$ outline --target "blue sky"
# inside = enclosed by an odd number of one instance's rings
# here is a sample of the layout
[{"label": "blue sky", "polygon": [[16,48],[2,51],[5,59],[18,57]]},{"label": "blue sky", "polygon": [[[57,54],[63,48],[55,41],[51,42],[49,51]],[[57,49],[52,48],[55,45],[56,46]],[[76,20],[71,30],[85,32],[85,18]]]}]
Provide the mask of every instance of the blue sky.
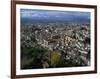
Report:
[{"label": "blue sky", "polygon": [[85,12],[71,11],[60,11],[56,10],[58,11],[54,10],[44,10],[30,9],[20,9],[21,18],[32,18],[36,20],[40,19],[38,20],[42,19],[40,20],[62,20],[75,19],[79,18],[84,19],[85,18],[86,19],[90,19],[90,12]]}]

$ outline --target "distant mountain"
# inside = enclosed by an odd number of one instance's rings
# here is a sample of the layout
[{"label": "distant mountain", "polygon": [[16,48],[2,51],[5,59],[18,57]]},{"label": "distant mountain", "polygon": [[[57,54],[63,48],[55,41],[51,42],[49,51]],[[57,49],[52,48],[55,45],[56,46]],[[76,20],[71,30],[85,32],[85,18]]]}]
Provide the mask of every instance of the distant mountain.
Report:
[{"label": "distant mountain", "polygon": [[40,22],[46,23],[51,22],[49,23],[56,22],[62,22],[67,23],[65,22],[71,23],[69,22],[74,23],[89,23],[90,21],[90,13],[89,12],[85,12],[73,11],[63,11],[49,10],[40,10],[26,9],[21,9],[21,23],[38,23],[36,22],[40,23],[38,22],[42,23]]},{"label": "distant mountain", "polygon": [[23,24],[30,23],[53,23],[57,22],[60,23],[58,22],[71,23],[90,23],[90,12],[86,12],[72,11],[65,11],[51,10],[42,10],[28,9],[22,9],[20,10],[21,16],[20,15],[21,19],[21,23]]},{"label": "distant mountain", "polygon": [[58,19],[54,18],[48,19],[50,18],[37,18],[39,19],[34,18],[30,17],[32,18],[21,18],[21,23],[24,24],[38,23],[51,23],[58,22],[71,23],[90,23],[90,19],[89,19],[85,17],[74,17],[62,18]]}]

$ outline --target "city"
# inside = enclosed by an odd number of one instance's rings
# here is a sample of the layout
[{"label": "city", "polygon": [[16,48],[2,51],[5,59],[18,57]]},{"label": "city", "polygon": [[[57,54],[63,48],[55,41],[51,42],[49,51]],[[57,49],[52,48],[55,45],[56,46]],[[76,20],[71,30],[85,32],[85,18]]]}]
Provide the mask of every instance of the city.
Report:
[{"label": "city", "polygon": [[90,66],[91,59],[90,56],[91,52],[90,41],[91,43],[90,36],[90,24],[86,23],[60,23],[57,22],[53,23],[41,23],[25,24],[27,25],[22,24],[21,27],[21,69],[27,69],[44,68],[51,68],[68,67],[77,67]]}]

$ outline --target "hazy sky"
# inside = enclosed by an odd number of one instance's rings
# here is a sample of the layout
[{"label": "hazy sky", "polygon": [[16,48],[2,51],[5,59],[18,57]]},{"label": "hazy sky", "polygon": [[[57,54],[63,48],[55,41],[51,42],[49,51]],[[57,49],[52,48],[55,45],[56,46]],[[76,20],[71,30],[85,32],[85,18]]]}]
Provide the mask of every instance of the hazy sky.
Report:
[{"label": "hazy sky", "polygon": [[27,9],[21,9],[20,12],[21,13],[21,17],[47,17],[45,18],[54,17],[58,18],[61,17],[73,16],[77,16],[86,17],[90,18],[90,13],[88,12],[82,12],[68,11],[57,11],[53,10],[55,11],[51,10],[41,10]]}]

